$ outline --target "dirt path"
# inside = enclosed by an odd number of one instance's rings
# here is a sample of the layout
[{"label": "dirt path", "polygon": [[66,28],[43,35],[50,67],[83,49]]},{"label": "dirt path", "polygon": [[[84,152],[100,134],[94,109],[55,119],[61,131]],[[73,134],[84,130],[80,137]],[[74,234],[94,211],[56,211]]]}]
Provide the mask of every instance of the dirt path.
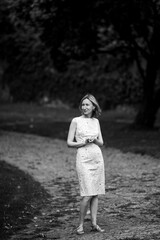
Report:
[{"label": "dirt path", "polygon": [[78,222],[79,194],[78,183],[75,168],[75,150],[67,148],[65,141],[15,133],[5,133],[0,135],[0,155],[1,159],[13,165],[30,174],[36,180],[48,191],[51,196],[51,201],[43,208],[39,214],[34,217],[30,224],[27,225],[25,229],[20,231],[9,239],[13,240],[34,239],[36,240],[41,239],[75,239],[88,240],[92,239],[123,240],[160,240],[160,160],[144,155],[145,156],[129,153],[124,154],[119,150],[107,148],[102,149],[104,157],[106,172],[106,195],[99,198],[99,205],[98,222],[107,231],[103,234],[95,233],[90,233],[90,225],[89,216],[86,220],[85,229],[86,234],[80,237],[76,235],[74,231]]}]

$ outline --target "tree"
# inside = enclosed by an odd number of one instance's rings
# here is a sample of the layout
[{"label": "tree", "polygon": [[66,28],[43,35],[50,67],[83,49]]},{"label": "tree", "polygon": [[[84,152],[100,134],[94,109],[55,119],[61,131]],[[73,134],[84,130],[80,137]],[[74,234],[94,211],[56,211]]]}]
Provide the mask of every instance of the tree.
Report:
[{"label": "tree", "polygon": [[3,77],[4,73],[8,66],[8,60],[11,56],[13,51],[13,45],[14,39],[13,41],[14,28],[10,21],[9,17],[9,13],[8,6],[7,2],[3,1],[1,1],[0,4],[0,27],[1,31],[0,36],[0,88],[5,88],[5,83]]},{"label": "tree", "polygon": [[36,4],[37,0],[33,1],[24,0],[22,1],[2,0],[0,4],[0,24],[1,28],[0,49],[1,52],[0,57],[1,67],[3,71],[3,74],[1,82],[1,87],[9,86],[10,92],[13,97],[13,100],[18,101],[34,101],[42,97],[45,91],[46,86],[49,85],[54,76],[52,69],[53,68],[51,59],[50,58],[49,51],[41,40],[40,37],[41,33],[41,29],[37,28],[37,24],[36,17],[40,14]]},{"label": "tree", "polygon": [[87,2],[79,1],[68,0],[62,1],[64,0],[57,1],[47,0],[43,1],[43,0],[39,4],[39,8],[42,13],[39,17],[38,22],[42,29],[42,33],[41,38],[42,40],[50,50],[51,56],[53,60],[54,64],[59,71],[62,71],[66,69],[66,64],[68,60],[73,59],[80,60],[88,58],[96,47],[97,41],[97,37],[95,33],[94,24],[92,24],[93,16],[94,5],[92,1],[88,0]]},{"label": "tree", "polygon": [[113,24],[115,30],[118,34],[119,38],[122,42],[122,46],[128,49],[133,58],[136,62],[138,67],[139,72],[143,81],[143,91],[144,95],[142,104],[138,113],[135,120],[135,125],[142,127],[152,128],[154,124],[156,118],[156,114],[160,106],[160,86],[158,82],[158,72],[160,68],[160,1],[148,0],[145,1],[141,0],[133,0],[129,1],[125,0],[120,1],[116,0],[114,3],[110,3],[110,12],[107,18],[109,17],[111,24]]},{"label": "tree", "polygon": [[158,75],[158,71],[160,67],[160,1],[156,0],[121,0],[109,1],[100,0],[98,1],[87,1],[85,4],[80,1],[55,1],[54,3],[57,8],[54,16],[60,24],[59,30],[62,32],[62,28],[64,29],[60,39],[59,44],[61,50],[65,56],[85,58],[89,55],[101,52],[112,54],[129,53],[133,61],[136,61],[139,73],[143,81],[143,101],[135,120],[135,126],[146,127],[153,127],[160,104],[160,91]]},{"label": "tree", "polygon": [[[29,68],[27,74],[35,69],[38,57],[34,60],[36,55],[39,55],[41,59],[45,59],[44,63],[37,68],[37,74],[42,65],[46,68],[48,64],[51,71],[52,64],[61,72],[65,71],[68,63],[71,59],[84,60],[92,56],[96,56],[100,54],[108,55],[121,56],[121,66],[127,66],[136,62],[140,77],[143,82],[143,101],[136,117],[135,122],[135,126],[146,127],[153,127],[160,104],[160,92],[159,73],[160,67],[159,63],[160,53],[160,1],[158,0],[99,0],[90,0],[86,1],[80,0],[43,0],[39,1],[23,0],[24,1],[3,0],[1,4],[2,6],[2,17],[0,19],[0,24],[7,23],[6,26],[10,28],[9,32],[5,32],[0,40],[0,44],[4,50],[3,46],[7,35],[8,45],[11,49],[11,55],[6,58],[10,65],[10,69],[19,69],[19,66],[25,66],[21,60],[24,60],[23,55],[27,54],[26,63]],[[30,59],[33,59],[32,70],[29,65]],[[26,74],[22,74],[23,81]],[[35,75],[35,82],[39,75]],[[7,56],[7,50],[3,55]],[[15,87],[14,78],[13,83]],[[19,74],[14,76],[20,76]]]},{"label": "tree", "polygon": [[[86,1],[88,2],[79,1],[65,0],[53,1],[50,0],[46,1],[41,1],[40,8],[46,13],[46,18],[42,20],[42,40],[51,48],[52,56],[60,70],[62,70],[62,66],[70,58],[79,60],[88,58],[89,56],[99,54],[97,53],[124,55],[129,54],[132,59],[132,62],[136,62],[140,76],[143,81],[143,101],[136,117],[135,122],[135,126],[146,127],[153,127],[156,118],[156,114],[160,105],[160,91],[158,79],[158,71],[160,68],[159,62],[160,54],[160,1],[152,0],[119,0],[111,1],[113,0]],[[122,62],[122,64],[126,64],[126,62]]]}]

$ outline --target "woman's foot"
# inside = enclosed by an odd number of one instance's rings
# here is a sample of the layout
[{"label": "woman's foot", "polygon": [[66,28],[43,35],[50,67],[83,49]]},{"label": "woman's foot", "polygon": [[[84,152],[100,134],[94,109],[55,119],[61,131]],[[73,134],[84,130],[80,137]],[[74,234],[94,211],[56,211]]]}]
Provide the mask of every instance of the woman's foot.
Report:
[{"label": "woman's foot", "polygon": [[105,232],[105,230],[101,228],[97,225],[92,225],[91,231],[100,232],[101,233]]},{"label": "woman's foot", "polygon": [[80,235],[84,234],[83,226],[80,225],[77,229],[77,234]]}]

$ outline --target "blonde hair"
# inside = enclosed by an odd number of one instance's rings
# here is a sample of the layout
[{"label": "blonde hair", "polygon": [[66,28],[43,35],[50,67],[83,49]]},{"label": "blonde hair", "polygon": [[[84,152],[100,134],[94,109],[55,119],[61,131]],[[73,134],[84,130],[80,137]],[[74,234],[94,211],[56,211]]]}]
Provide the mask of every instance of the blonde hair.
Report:
[{"label": "blonde hair", "polygon": [[96,99],[92,94],[86,94],[81,100],[79,106],[80,111],[82,112],[82,104],[83,100],[87,99],[92,102],[92,103],[95,108],[93,111],[92,116],[93,117],[94,117],[98,118],[101,114],[101,112],[102,112],[97,100]]}]

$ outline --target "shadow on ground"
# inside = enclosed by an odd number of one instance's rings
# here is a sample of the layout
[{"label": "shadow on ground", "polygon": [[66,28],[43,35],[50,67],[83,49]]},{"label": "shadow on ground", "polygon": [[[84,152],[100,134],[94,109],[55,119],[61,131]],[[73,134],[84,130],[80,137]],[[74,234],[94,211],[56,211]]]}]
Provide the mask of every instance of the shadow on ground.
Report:
[{"label": "shadow on ground", "polygon": [[37,182],[29,175],[15,167],[3,161],[0,161],[0,191],[1,195],[0,200],[0,240],[8,240],[9,236],[13,234],[17,231],[24,228],[24,226],[30,222],[39,211],[43,205],[47,204],[50,196],[49,195],[38,182]]}]

